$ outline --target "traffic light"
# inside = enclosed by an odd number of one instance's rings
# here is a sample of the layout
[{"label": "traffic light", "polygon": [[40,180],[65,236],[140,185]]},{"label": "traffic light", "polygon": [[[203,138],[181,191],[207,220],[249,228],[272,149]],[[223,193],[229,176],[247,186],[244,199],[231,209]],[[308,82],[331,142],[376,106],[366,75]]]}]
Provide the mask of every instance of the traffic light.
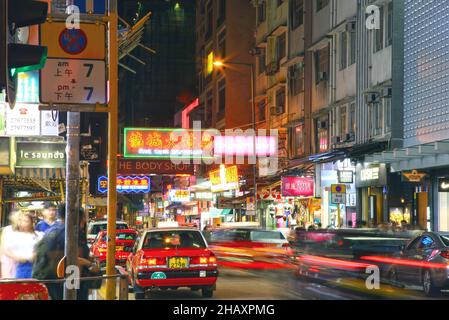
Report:
[{"label": "traffic light", "polygon": [[28,40],[23,35],[28,35],[27,28],[32,25],[45,23],[48,10],[48,3],[44,2],[28,0],[0,0],[0,90],[6,89],[6,99],[12,109],[14,107],[16,96],[17,77],[18,73],[42,69],[45,63],[47,55],[47,47],[35,46],[26,44]]}]

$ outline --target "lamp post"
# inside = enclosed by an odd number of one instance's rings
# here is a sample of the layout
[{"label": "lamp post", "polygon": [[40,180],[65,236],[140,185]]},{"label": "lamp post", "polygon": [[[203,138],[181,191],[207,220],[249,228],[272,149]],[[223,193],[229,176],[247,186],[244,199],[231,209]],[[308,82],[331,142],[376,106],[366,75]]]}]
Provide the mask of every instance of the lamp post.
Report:
[{"label": "lamp post", "polygon": [[255,162],[253,166],[253,177],[254,193],[255,215],[259,214],[258,213],[258,209],[257,188],[257,170],[256,165],[257,167],[256,140],[256,119],[255,108],[256,110],[255,103],[255,75],[254,64],[250,63],[237,62],[233,62],[216,60],[213,64],[215,68],[222,68],[227,66],[225,65],[232,65],[249,67],[251,72],[251,95],[252,117],[252,128],[254,132],[253,143],[253,153],[255,158]]}]

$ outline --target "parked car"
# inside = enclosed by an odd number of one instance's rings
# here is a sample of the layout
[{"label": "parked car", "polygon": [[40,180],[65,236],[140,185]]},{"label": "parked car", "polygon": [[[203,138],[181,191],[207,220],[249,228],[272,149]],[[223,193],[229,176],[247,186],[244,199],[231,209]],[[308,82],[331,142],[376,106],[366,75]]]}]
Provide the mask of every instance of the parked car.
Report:
[{"label": "parked car", "polygon": [[376,259],[380,262],[390,262],[390,267],[386,276],[392,281],[404,285],[418,285],[422,287],[424,293],[428,296],[433,296],[438,294],[443,290],[449,289],[449,233],[439,232],[426,232],[411,241],[401,252],[392,259],[388,260]]},{"label": "parked car", "polygon": [[[87,234],[87,238],[89,246],[93,243],[97,236],[99,232],[108,230],[107,229],[107,220],[101,220],[97,221],[91,222],[88,225]],[[128,224],[125,222],[121,221],[117,221],[116,225],[116,229],[119,230],[129,229]]]},{"label": "parked car", "polygon": [[[128,257],[132,252],[134,246],[138,236],[138,232],[132,229],[124,229],[122,230],[118,230],[116,236],[116,251],[115,255],[116,265],[122,266],[126,266],[126,262]],[[107,231],[101,231],[96,238],[92,244],[91,249],[91,254],[99,263],[100,267],[106,266],[107,240]]]},{"label": "parked car", "polygon": [[152,289],[177,289],[183,287],[187,287],[193,290],[202,290],[203,297],[212,297],[218,276],[217,263],[214,253],[210,250],[204,237],[198,229],[188,228],[165,228],[145,231],[133,250],[133,253],[128,257],[127,268],[130,275],[135,294],[136,299],[143,299],[146,292]]}]

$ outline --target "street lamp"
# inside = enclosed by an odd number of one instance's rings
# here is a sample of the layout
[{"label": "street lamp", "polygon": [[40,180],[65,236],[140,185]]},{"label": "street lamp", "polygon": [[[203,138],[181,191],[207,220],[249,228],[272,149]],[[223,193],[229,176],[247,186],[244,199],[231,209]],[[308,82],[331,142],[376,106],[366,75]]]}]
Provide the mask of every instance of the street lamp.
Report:
[{"label": "street lamp", "polygon": [[[256,121],[255,108],[256,110],[255,103],[255,77],[254,66],[252,63],[234,62],[225,61],[219,60],[213,61],[213,66],[216,68],[223,68],[227,65],[233,65],[249,67],[251,72],[251,95],[252,117],[252,128],[254,132],[253,143],[253,152],[255,158],[256,156]],[[253,174],[254,178],[253,181],[254,187],[255,211],[255,215],[259,214],[258,213],[258,209],[257,188],[257,171],[256,167],[257,163],[257,159],[253,166]],[[262,221],[259,222],[262,224]]]}]

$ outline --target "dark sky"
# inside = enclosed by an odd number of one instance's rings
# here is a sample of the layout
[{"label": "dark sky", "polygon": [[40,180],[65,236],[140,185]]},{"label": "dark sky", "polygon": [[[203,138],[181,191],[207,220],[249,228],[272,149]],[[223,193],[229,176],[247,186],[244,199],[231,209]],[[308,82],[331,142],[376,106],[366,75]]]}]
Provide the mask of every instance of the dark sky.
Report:
[{"label": "dark sky", "polygon": [[151,127],[172,126],[174,114],[181,106],[186,104],[194,99],[196,90],[195,61],[195,0],[176,1],[154,0],[140,1],[140,8],[135,0],[120,1],[121,6],[120,15],[130,22],[139,10],[142,16],[148,12],[152,11],[152,16],[147,25],[143,42],[147,46],[155,50],[157,54],[148,54],[142,49],[137,49],[132,53],[147,62],[145,67],[129,58],[121,61],[138,72],[135,75],[121,68],[120,95],[121,109],[125,111],[126,126],[147,126]]}]

